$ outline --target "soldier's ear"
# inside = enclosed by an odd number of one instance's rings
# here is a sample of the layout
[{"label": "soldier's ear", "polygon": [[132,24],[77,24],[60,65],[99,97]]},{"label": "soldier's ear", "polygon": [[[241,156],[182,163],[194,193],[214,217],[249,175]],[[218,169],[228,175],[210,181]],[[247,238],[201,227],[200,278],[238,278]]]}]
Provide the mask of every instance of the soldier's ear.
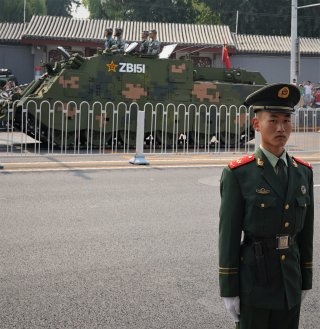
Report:
[{"label": "soldier's ear", "polygon": [[255,117],[252,119],[252,123],[253,127],[256,131],[260,131],[259,121],[257,117]]}]

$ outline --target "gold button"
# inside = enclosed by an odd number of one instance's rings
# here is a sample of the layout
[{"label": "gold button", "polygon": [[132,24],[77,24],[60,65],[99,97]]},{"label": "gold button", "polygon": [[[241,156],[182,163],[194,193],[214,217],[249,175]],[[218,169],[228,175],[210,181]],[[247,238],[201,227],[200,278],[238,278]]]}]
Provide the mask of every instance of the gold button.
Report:
[{"label": "gold button", "polygon": [[284,261],[286,257],[285,255],[282,255],[281,258],[282,261]]},{"label": "gold button", "polygon": [[285,222],[284,227],[287,228],[289,227],[290,223],[289,222]]},{"label": "gold button", "polygon": [[263,203],[261,203],[261,208],[264,208],[265,206],[265,204]]},{"label": "gold button", "polygon": [[286,204],[285,207],[286,210],[290,209],[289,208],[289,204]]},{"label": "gold button", "polygon": [[243,259],[245,258],[241,257],[241,261],[245,260]]}]

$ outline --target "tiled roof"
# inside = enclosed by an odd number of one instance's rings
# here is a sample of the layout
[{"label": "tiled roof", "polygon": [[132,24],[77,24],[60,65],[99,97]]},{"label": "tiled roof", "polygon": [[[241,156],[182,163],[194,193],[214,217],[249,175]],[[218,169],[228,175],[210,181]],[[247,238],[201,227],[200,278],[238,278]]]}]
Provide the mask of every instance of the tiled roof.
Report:
[{"label": "tiled roof", "polygon": [[24,35],[24,39],[43,39],[89,41],[103,42],[104,38],[104,31],[106,27],[119,27],[123,29],[123,39],[130,42],[140,40],[141,31],[155,28],[158,32],[158,39],[163,43],[176,43],[192,45],[207,45],[221,47],[222,43],[227,43],[230,47],[234,46],[232,36],[228,26],[210,25],[185,24],[167,23],[138,22],[134,21],[122,21],[89,19],[77,19],[65,17],[43,16],[33,16]]},{"label": "tiled roof", "polygon": [[[244,35],[234,34],[233,36],[237,52],[242,53],[260,53],[289,54],[291,51],[291,38],[288,36],[275,36],[253,35]],[[312,38],[300,38],[300,53],[306,55],[311,55],[320,54],[320,39]]]},{"label": "tiled roof", "polygon": [[24,30],[27,26],[27,23],[1,23],[0,21],[0,42],[7,43],[19,43],[21,40],[22,35]]},{"label": "tiled roof", "polygon": [[304,54],[319,54],[320,52],[320,39],[312,38],[300,38],[300,52]]},{"label": "tiled roof", "polygon": [[[83,42],[102,43],[104,39],[104,31],[106,27],[119,27],[123,29],[123,39],[129,42],[138,41],[140,40],[141,31],[155,28],[158,32],[158,39],[164,44],[177,43],[183,46],[219,47],[226,42],[229,47],[235,48],[237,53],[283,54],[288,55],[291,50],[290,36],[276,36],[254,35],[232,34],[228,26],[187,24],[169,23],[162,23],[127,21],[123,21],[91,19],[78,19],[65,17],[45,16],[33,16],[30,22],[25,24],[21,23],[0,23],[0,43],[19,43],[22,39],[28,43],[28,40],[59,41],[74,42]],[[300,52],[304,55],[320,55],[320,38],[300,38]]]}]

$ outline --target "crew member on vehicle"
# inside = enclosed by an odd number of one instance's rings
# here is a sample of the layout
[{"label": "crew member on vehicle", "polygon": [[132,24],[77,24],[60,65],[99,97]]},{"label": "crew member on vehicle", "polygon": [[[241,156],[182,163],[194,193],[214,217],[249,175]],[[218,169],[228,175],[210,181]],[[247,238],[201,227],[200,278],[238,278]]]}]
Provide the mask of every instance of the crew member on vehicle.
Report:
[{"label": "crew member on vehicle", "polygon": [[149,42],[148,37],[149,35],[149,31],[142,31],[141,38],[142,40],[140,44],[139,50],[140,54],[146,54],[148,52]]},{"label": "crew member on vehicle", "polygon": [[124,42],[122,38],[122,33],[124,31],[120,28],[116,28],[115,31],[114,35],[115,39],[112,47],[111,48],[112,53],[124,53],[125,42]]},{"label": "crew member on vehicle", "polygon": [[112,47],[114,43],[114,39],[112,37],[113,29],[111,28],[106,28],[105,33],[104,35],[106,39],[105,42],[105,49],[107,50],[112,48],[110,47]]},{"label": "crew member on vehicle", "polygon": [[157,31],[154,29],[152,29],[149,34],[149,39],[148,52],[146,52],[150,55],[158,55],[160,52],[160,43],[157,39]]}]

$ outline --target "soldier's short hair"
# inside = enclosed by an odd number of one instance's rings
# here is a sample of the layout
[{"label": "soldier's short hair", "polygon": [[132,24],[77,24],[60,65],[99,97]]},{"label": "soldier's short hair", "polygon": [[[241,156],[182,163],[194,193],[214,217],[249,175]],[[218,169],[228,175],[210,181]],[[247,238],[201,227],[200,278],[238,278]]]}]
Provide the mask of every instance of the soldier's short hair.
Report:
[{"label": "soldier's short hair", "polygon": [[123,31],[121,28],[115,28],[115,35],[117,36],[121,36]]},{"label": "soldier's short hair", "polygon": [[150,33],[153,33],[157,34],[157,30],[156,29],[152,29],[151,28]]},{"label": "soldier's short hair", "polygon": [[142,31],[142,35],[143,34],[147,36],[149,36],[149,31]]},{"label": "soldier's short hair", "polygon": [[112,28],[107,28],[106,27],[105,32],[110,33],[112,34],[113,30]]}]

